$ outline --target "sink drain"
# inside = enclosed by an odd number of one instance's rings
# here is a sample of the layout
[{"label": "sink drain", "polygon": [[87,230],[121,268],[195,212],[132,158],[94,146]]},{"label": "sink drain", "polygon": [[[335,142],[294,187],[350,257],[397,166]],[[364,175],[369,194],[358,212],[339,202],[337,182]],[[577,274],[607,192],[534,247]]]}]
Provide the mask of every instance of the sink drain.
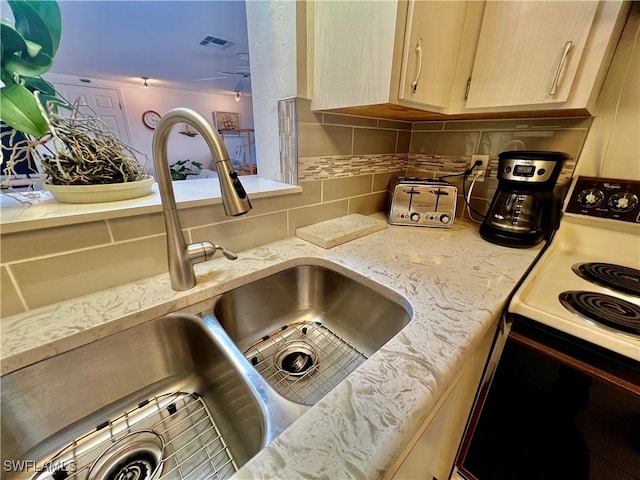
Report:
[{"label": "sink drain", "polygon": [[112,445],[101,454],[90,469],[87,475],[86,480],[155,480],[159,477],[162,470],[162,462],[164,447],[162,437],[154,432],[145,430],[132,433],[125,436]]},{"label": "sink drain", "polygon": [[315,350],[311,345],[304,341],[300,340],[296,340],[284,343],[280,349],[274,355],[274,362],[277,369],[284,375],[298,379],[305,375],[310,375],[317,369],[317,355]]},{"label": "sink drain", "polygon": [[35,468],[37,472],[28,480],[174,480],[227,479],[237,471],[238,467],[202,396],[195,392],[178,391],[150,397],[118,415],[98,424],[90,431],[72,440],[54,455],[38,460]]},{"label": "sink drain", "polygon": [[292,401],[307,405],[313,405],[367,359],[366,355],[334,333],[320,322],[314,321],[302,321],[279,326],[245,350],[244,355],[261,375],[279,394]]}]

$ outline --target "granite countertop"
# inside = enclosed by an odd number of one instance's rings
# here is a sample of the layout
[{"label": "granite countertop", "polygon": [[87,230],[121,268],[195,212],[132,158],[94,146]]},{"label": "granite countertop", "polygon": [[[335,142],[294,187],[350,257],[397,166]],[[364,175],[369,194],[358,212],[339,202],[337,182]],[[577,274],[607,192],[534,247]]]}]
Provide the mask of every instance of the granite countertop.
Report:
[{"label": "granite countertop", "polygon": [[2,374],[110,334],[206,299],[281,269],[284,262],[290,265],[329,261],[341,265],[393,290],[406,298],[413,311],[413,318],[405,328],[249,462],[236,475],[240,478],[380,478],[403,450],[459,372],[466,356],[494,323],[511,291],[538,253],[540,249],[511,249],[490,244],[479,237],[477,225],[459,220],[450,230],[393,226],[327,250],[295,237],[242,252],[236,262],[219,259],[195,265],[199,284],[185,292],[172,292],[167,273],[69,301],[2,319],[1,370]]}]

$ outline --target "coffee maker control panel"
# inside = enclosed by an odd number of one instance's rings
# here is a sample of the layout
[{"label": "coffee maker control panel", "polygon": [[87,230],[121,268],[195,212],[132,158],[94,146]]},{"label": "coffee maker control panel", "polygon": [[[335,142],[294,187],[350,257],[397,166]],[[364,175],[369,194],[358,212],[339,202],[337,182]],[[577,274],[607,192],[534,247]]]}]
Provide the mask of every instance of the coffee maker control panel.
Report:
[{"label": "coffee maker control panel", "polygon": [[567,204],[566,213],[572,213],[630,222],[640,223],[640,181],[587,177],[579,176],[571,196]]},{"label": "coffee maker control panel", "polygon": [[499,178],[507,181],[533,183],[541,183],[549,181],[558,162],[538,159],[525,159],[512,158],[503,160],[499,174]]}]

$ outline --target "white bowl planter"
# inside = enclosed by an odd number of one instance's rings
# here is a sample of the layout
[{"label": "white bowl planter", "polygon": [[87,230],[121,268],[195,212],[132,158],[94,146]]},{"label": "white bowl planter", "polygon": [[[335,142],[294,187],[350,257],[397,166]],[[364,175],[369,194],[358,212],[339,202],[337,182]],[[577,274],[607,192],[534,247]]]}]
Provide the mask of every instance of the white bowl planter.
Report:
[{"label": "white bowl planter", "polygon": [[146,178],[137,181],[108,184],[84,185],[56,185],[45,183],[42,187],[51,193],[57,201],[64,203],[98,203],[132,199],[144,196],[150,194],[154,178],[148,175]]}]

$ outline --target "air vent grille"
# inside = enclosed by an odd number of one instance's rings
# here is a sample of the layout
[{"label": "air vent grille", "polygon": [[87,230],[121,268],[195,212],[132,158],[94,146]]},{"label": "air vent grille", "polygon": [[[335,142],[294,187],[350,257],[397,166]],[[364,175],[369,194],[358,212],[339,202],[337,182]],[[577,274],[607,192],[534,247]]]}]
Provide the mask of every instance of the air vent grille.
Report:
[{"label": "air vent grille", "polygon": [[207,35],[200,43],[200,45],[207,46],[212,46],[217,47],[222,49],[226,49],[235,44],[236,43],[231,41],[210,35]]}]

